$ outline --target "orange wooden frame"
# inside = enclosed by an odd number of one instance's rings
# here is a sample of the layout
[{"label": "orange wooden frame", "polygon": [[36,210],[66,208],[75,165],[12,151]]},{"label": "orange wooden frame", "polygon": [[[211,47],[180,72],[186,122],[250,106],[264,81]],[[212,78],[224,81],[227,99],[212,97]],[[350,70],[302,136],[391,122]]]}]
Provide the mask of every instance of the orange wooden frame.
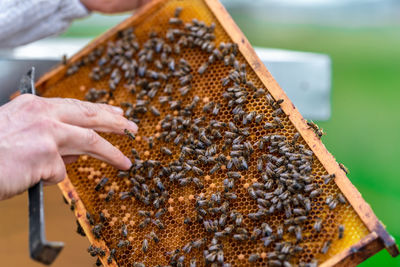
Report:
[{"label": "orange wooden frame", "polygon": [[[370,233],[356,244],[344,251],[332,257],[321,264],[321,266],[355,266],[384,248],[394,257],[399,254],[399,250],[394,240],[388,233],[385,228],[375,215],[371,208],[347,177],[343,170],[339,166],[335,159],[328,151],[312,130],[307,126],[306,122],[299,112],[286,95],[258,57],[248,41],[223,6],[216,0],[203,0],[218,20],[233,42],[237,43],[240,51],[251,67],[275,99],[285,99],[281,105],[282,109],[327,171],[336,174],[335,182],[366,226]],[[74,62],[78,60],[100,45],[104,44],[120,30],[125,28],[133,23],[137,24],[144,20],[147,14],[156,10],[162,6],[165,0],[155,0],[140,10],[133,16],[108,31],[93,41],[72,57],[69,62]],[[84,230],[90,242],[95,245],[104,248],[109,255],[108,249],[103,241],[95,239],[91,231],[91,227],[86,218],[86,210],[70,180],[67,178],[58,185],[66,199],[70,202],[73,197],[76,201],[76,205],[75,214]],[[45,88],[54,84],[65,75],[66,66],[60,65],[46,74],[37,82],[36,86],[39,92]],[[117,266],[115,261],[107,265],[107,256],[101,259],[105,266]]]}]

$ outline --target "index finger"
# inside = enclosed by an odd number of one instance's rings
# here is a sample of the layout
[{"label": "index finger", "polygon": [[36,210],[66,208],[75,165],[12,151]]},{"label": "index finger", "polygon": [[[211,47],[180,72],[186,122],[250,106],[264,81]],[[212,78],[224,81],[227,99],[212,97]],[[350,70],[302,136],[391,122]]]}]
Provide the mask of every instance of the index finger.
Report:
[{"label": "index finger", "polygon": [[123,111],[121,108],[103,104],[99,104],[81,101],[76,99],[66,98],[48,98],[45,100],[54,105],[53,106],[55,116],[61,121],[65,123],[86,128],[90,128],[102,132],[124,134],[124,128],[136,133],[138,129],[137,125],[133,122],[122,116]]}]

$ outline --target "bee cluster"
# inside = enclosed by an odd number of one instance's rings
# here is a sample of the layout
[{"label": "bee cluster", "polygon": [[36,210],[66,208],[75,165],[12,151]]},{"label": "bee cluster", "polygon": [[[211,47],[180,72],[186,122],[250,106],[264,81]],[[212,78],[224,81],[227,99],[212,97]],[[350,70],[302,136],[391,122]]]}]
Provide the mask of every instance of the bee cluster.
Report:
[{"label": "bee cluster", "polygon": [[[66,76],[74,75],[82,66],[95,65],[90,72],[90,78],[94,81],[108,80],[108,89],[91,88],[86,92],[85,99],[97,103],[119,103],[127,118],[137,123],[140,129],[150,118],[159,118],[151,136],[136,136],[125,129],[132,146],[137,142],[146,141],[147,150],[141,151],[131,148],[132,167],[127,171],[120,171],[113,177],[99,177],[98,173],[91,171],[92,179],[98,177],[92,189],[99,194],[106,207],[121,203],[120,209],[126,215],[121,219],[104,209],[97,214],[86,213],[86,219],[92,227],[92,233],[96,239],[104,239],[111,252],[107,256],[103,249],[90,246],[88,252],[95,257],[104,258],[107,263],[118,262],[126,254],[137,260],[125,265],[132,266],[144,266],[149,252],[157,249],[168,226],[164,221],[165,217],[175,212],[174,205],[175,201],[170,192],[172,187],[189,188],[188,200],[183,195],[177,198],[179,203],[188,202],[193,211],[186,213],[179,227],[202,227],[204,234],[162,255],[168,266],[230,266],[239,261],[270,266],[318,266],[318,259],[298,260],[305,249],[303,242],[310,242],[310,235],[319,234],[324,228],[325,220],[319,217],[312,225],[309,219],[316,202],[323,196],[323,186],[333,183],[336,174],[327,174],[317,177],[313,172],[315,157],[302,141],[300,134],[296,132],[290,139],[284,134],[287,120],[281,106],[283,99],[274,99],[264,88],[258,88],[247,73],[247,65],[240,61],[238,45],[234,43],[216,43],[215,23],[209,25],[196,19],[185,23],[181,18],[182,8],[178,8],[168,22],[169,27],[164,36],[152,31],[147,41],[141,45],[132,27],[119,32],[117,38],[103,47],[99,47],[81,60],[69,66]],[[208,96],[201,97],[193,93],[197,78],[211,72],[213,65],[224,65],[229,70],[219,84],[222,94],[218,100],[211,100]],[[235,259],[228,257],[225,248],[229,242],[248,244],[257,244],[257,250],[251,253],[239,253]],[[196,69],[181,55],[187,50],[206,55],[207,60]],[[328,210],[332,211],[339,205],[346,205],[347,201],[341,193],[325,196],[324,202]],[[249,102],[253,100],[265,102],[272,111],[268,114],[262,110],[253,110]],[[253,208],[246,214],[241,207],[239,192],[247,192],[245,197]],[[121,88],[129,92],[133,101],[117,101],[115,96]],[[119,240],[108,240],[104,230],[118,226]],[[331,236],[321,244],[319,253],[326,254],[335,238]],[[268,223],[270,217],[278,214],[283,222],[277,226]],[[139,232],[146,232],[139,246],[132,235]],[[339,225],[336,230],[337,239],[344,237],[344,225]],[[319,137],[325,134],[314,124],[309,123]],[[267,134],[260,136],[253,130],[258,126]],[[217,173],[224,177],[220,182],[213,178]],[[254,169],[256,174],[250,178],[245,174]],[[228,115],[229,120],[220,120],[221,114]],[[78,231],[82,235],[83,231],[78,223]],[[120,185],[119,181],[124,181],[125,186]],[[140,207],[139,211],[130,206]],[[324,183],[316,182],[317,178]]]}]

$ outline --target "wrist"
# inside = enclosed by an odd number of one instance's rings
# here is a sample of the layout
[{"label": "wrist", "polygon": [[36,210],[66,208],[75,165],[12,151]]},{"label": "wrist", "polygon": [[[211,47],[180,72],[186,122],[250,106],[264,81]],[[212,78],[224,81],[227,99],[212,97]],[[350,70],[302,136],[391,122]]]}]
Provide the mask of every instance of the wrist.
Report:
[{"label": "wrist", "polygon": [[92,1],[84,0],[79,0],[80,4],[83,5],[84,8],[89,12],[96,11],[93,8],[93,6],[91,2]]},{"label": "wrist", "polygon": [[112,13],[125,12],[133,10],[138,8],[147,3],[150,0],[133,0],[129,1],[119,0],[79,0],[83,6],[85,6],[87,10],[91,11],[95,11],[103,13]]}]

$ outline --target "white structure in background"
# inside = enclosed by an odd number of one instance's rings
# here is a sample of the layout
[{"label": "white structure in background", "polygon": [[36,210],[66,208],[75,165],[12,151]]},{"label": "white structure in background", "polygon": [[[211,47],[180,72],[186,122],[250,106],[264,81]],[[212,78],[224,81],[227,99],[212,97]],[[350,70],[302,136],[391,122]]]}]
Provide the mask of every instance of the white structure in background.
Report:
[{"label": "white structure in background", "polygon": [[[236,11],[242,16],[247,17],[259,25],[266,25],[271,23],[286,24],[313,24],[346,27],[352,27],[400,25],[400,1],[396,0],[254,0],[250,1],[244,0],[220,0],[234,16]],[[329,56],[321,54],[297,52],[284,50],[256,48],[256,52],[278,82],[301,112],[307,119],[320,120],[327,120],[331,114],[330,96],[331,92],[331,62]],[[71,55],[77,51],[89,41],[89,39],[74,39],[56,38],[41,41],[9,51],[0,51],[0,105],[6,102],[10,94],[15,91],[18,86],[20,77],[32,66],[36,67],[38,77],[58,62],[63,54]],[[94,14],[88,18],[77,22],[76,26],[80,28],[109,28],[130,16],[129,14],[108,16]]]},{"label": "white structure in background", "polygon": [[[326,55],[312,53],[296,52],[284,50],[260,48],[256,48],[257,53],[263,62],[300,111],[305,118],[316,120],[327,120],[330,116],[331,68],[330,58]],[[19,83],[20,77],[32,66],[36,66],[37,78],[60,61],[62,55],[72,56],[91,40],[89,39],[77,39],[55,38],[35,42],[31,44],[19,47],[0,57],[0,83],[1,87],[0,94],[0,104],[5,103],[11,93],[15,91]]]},{"label": "white structure in background", "polygon": [[315,120],[328,120],[331,115],[331,61],[329,56],[324,54],[311,53],[290,51],[286,50],[259,48],[255,48],[257,54],[286,93],[305,118]]},{"label": "white structure in background", "polygon": [[311,24],[337,26],[351,28],[370,26],[376,27],[383,26],[400,26],[400,1],[396,0],[254,0],[250,1],[242,0],[221,0],[228,10],[234,14],[250,15],[252,20],[256,20],[259,23],[305,24]]}]

